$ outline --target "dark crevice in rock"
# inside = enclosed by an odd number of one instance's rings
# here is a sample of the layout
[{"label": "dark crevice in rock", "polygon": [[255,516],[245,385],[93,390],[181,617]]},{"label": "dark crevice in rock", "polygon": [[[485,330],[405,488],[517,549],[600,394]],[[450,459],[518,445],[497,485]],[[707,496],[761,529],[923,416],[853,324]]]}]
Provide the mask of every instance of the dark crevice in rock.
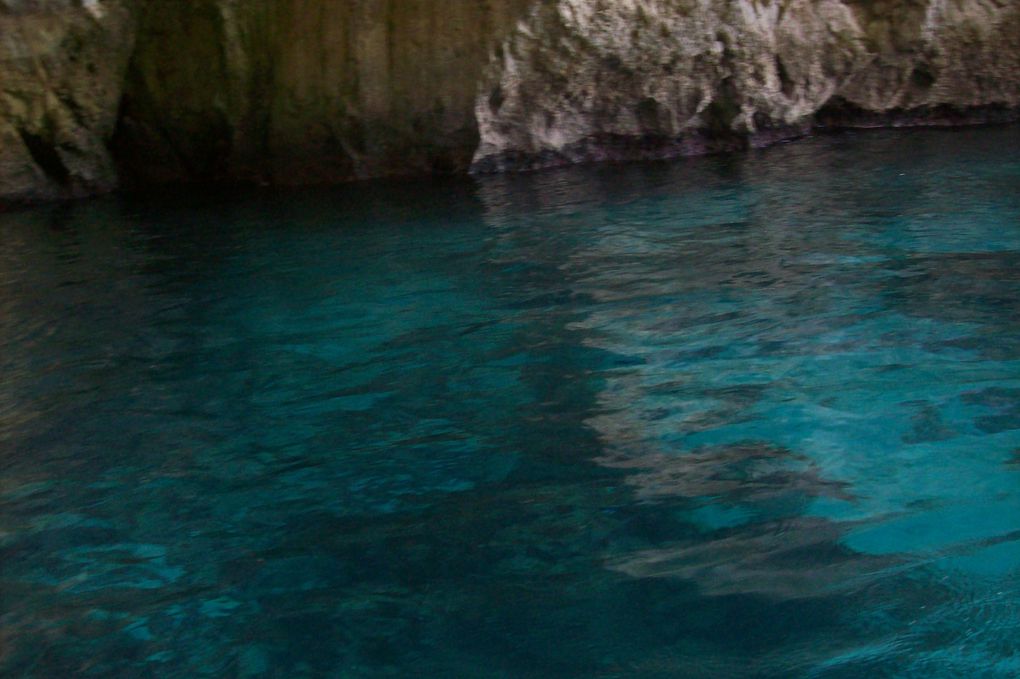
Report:
[{"label": "dark crevice in rock", "polygon": [[763,148],[775,144],[797,139],[810,134],[811,127],[810,121],[805,121],[795,124],[789,124],[774,120],[763,112],[759,111],[753,115],[754,131],[748,136],[748,145],[753,148]]},{"label": "dark crevice in rock", "polygon": [[703,118],[707,131],[715,137],[733,136],[732,124],[740,111],[739,97],[735,89],[732,78],[726,78],[720,84],[716,97],[706,108],[703,114]]},{"label": "dark crevice in rock", "polygon": [[778,78],[780,82],[781,90],[784,96],[791,98],[794,94],[797,86],[790,76],[784,63],[781,57],[777,55],[775,59],[775,64]]},{"label": "dark crevice in rock", "polygon": [[910,77],[913,84],[922,89],[928,89],[936,82],[937,78],[928,64],[920,64],[913,69]]},{"label": "dark crevice in rock", "polygon": [[651,132],[660,128],[660,107],[657,101],[653,98],[649,97],[641,100],[635,108],[635,114],[643,130]]},{"label": "dark crevice in rock", "polygon": [[77,125],[84,128],[88,126],[88,121],[85,113],[80,103],[72,96],[67,92],[58,92],[57,95],[59,101],[68,111]]},{"label": "dark crevice in rock", "polygon": [[491,92],[488,100],[490,108],[494,113],[498,113],[504,102],[505,98],[503,90],[500,85],[496,85]]},{"label": "dark crevice in rock", "polygon": [[41,136],[20,128],[19,134],[33,161],[51,180],[63,187],[69,186],[71,179],[71,173],[62,159],[56,147]]},{"label": "dark crevice in rock", "polygon": [[823,129],[930,126],[935,127],[1007,123],[1020,120],[1020,109],[1002,104],[962,107],[945,104],[906,109],[894,108],[884,111],[867,110],[841,97],[835,97],[821,107],[815,116],[815,127]]}]

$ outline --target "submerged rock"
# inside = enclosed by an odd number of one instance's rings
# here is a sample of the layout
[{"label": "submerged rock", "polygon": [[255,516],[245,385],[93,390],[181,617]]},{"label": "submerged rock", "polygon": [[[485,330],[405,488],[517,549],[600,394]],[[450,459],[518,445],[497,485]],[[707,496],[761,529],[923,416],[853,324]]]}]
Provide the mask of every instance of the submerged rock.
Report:
[{"label": "submerged rock", "polygon": [[270,0],[254,3],[218,0],[0,0],[0,199],[35,199],[82,195],[114,188],[119,182],[226,181],[317,183],[390,175],[530,168],[593,160],[665,157],[760,145],[804,134],[816,126],[953,124],[1014,119],[1020,102],[1020,5],[994,0],[508,0]]}]

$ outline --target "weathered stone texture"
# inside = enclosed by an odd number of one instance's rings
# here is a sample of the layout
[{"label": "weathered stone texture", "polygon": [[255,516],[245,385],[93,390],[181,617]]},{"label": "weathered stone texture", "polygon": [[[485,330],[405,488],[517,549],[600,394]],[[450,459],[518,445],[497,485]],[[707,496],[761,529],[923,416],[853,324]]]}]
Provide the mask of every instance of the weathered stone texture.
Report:
[{"label": "weathered stone texture", "polygon": [[0,0],[0,201],[15,199],[37,200],[86,195],[115,188],[118,178],[105,143],[115,129],[124,71],[134,41],[134,19],[126,4],[115,0]]},{"label": "weathered stone texture", "polygon": [[479,99],[477,111],[482,136],[475,166],[491,169],[558,164],[611,157],[657,157],[766,143],[803,133],[815,124],[852,125],[967,122],[1010,117],[1020,103],[1020,3],[996,0],[560,0],[542,6],[510,37],[492,68],[493,94]]}]

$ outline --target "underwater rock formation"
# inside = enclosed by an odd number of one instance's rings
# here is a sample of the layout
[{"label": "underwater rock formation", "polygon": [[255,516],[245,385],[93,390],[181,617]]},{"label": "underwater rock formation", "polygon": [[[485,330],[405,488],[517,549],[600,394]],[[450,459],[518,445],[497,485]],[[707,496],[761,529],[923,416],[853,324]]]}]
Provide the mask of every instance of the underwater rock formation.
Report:
[{"label": "underwater rock formation", "polygon": [[991,122],[1015,119],[1020,102],[1020,4],[1003,0],[352,0],[189,0],[0,0],[0,200],[70,197],[108,190],[121,183],[144,184],[174,181],[321,183],[379,176],[531,168],[594,160],[667,157],[766,144],[825,127]]}]

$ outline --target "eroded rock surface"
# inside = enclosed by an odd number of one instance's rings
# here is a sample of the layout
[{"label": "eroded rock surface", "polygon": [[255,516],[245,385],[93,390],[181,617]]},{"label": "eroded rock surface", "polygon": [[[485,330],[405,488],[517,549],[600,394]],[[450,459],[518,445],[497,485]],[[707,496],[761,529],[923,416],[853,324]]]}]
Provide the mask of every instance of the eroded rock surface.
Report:
[{"label": "eroded rock surface", "polygon": [[1015,119],[1020,104],[1020,4],[1010,0],[442,0],[0,0],[0,198],[34,199],[82,195],[129,183],[180,181],[329,182],[388,175],[517,169],[612,158],[666,157],[770,143],[802,134],[817,126],[947,124]]},{"label": "eroded rock surface", "polygon": [[35,200],[87,195],[112,189],[117,185],[117,175],[106,144],[115,128],[124,72],[134,41],[134,18],[127,3],[116,0],[0,0],[0,207],[6,199]]},{"label": "eroded rock surface", "polygon": [[477,167],[488,169],[541,166],[607,158],[661,157],[764,144],[803,133],[818,123],[832,126],[934,123],[938,124],[1009,119],[1020,102],[1020,5],[1002,0],[580,0],[561,0],[541,6],[509,39],[492,70],[496,82],[488,99],[480,98],[477,111],[482,141],[475,158]]}]

